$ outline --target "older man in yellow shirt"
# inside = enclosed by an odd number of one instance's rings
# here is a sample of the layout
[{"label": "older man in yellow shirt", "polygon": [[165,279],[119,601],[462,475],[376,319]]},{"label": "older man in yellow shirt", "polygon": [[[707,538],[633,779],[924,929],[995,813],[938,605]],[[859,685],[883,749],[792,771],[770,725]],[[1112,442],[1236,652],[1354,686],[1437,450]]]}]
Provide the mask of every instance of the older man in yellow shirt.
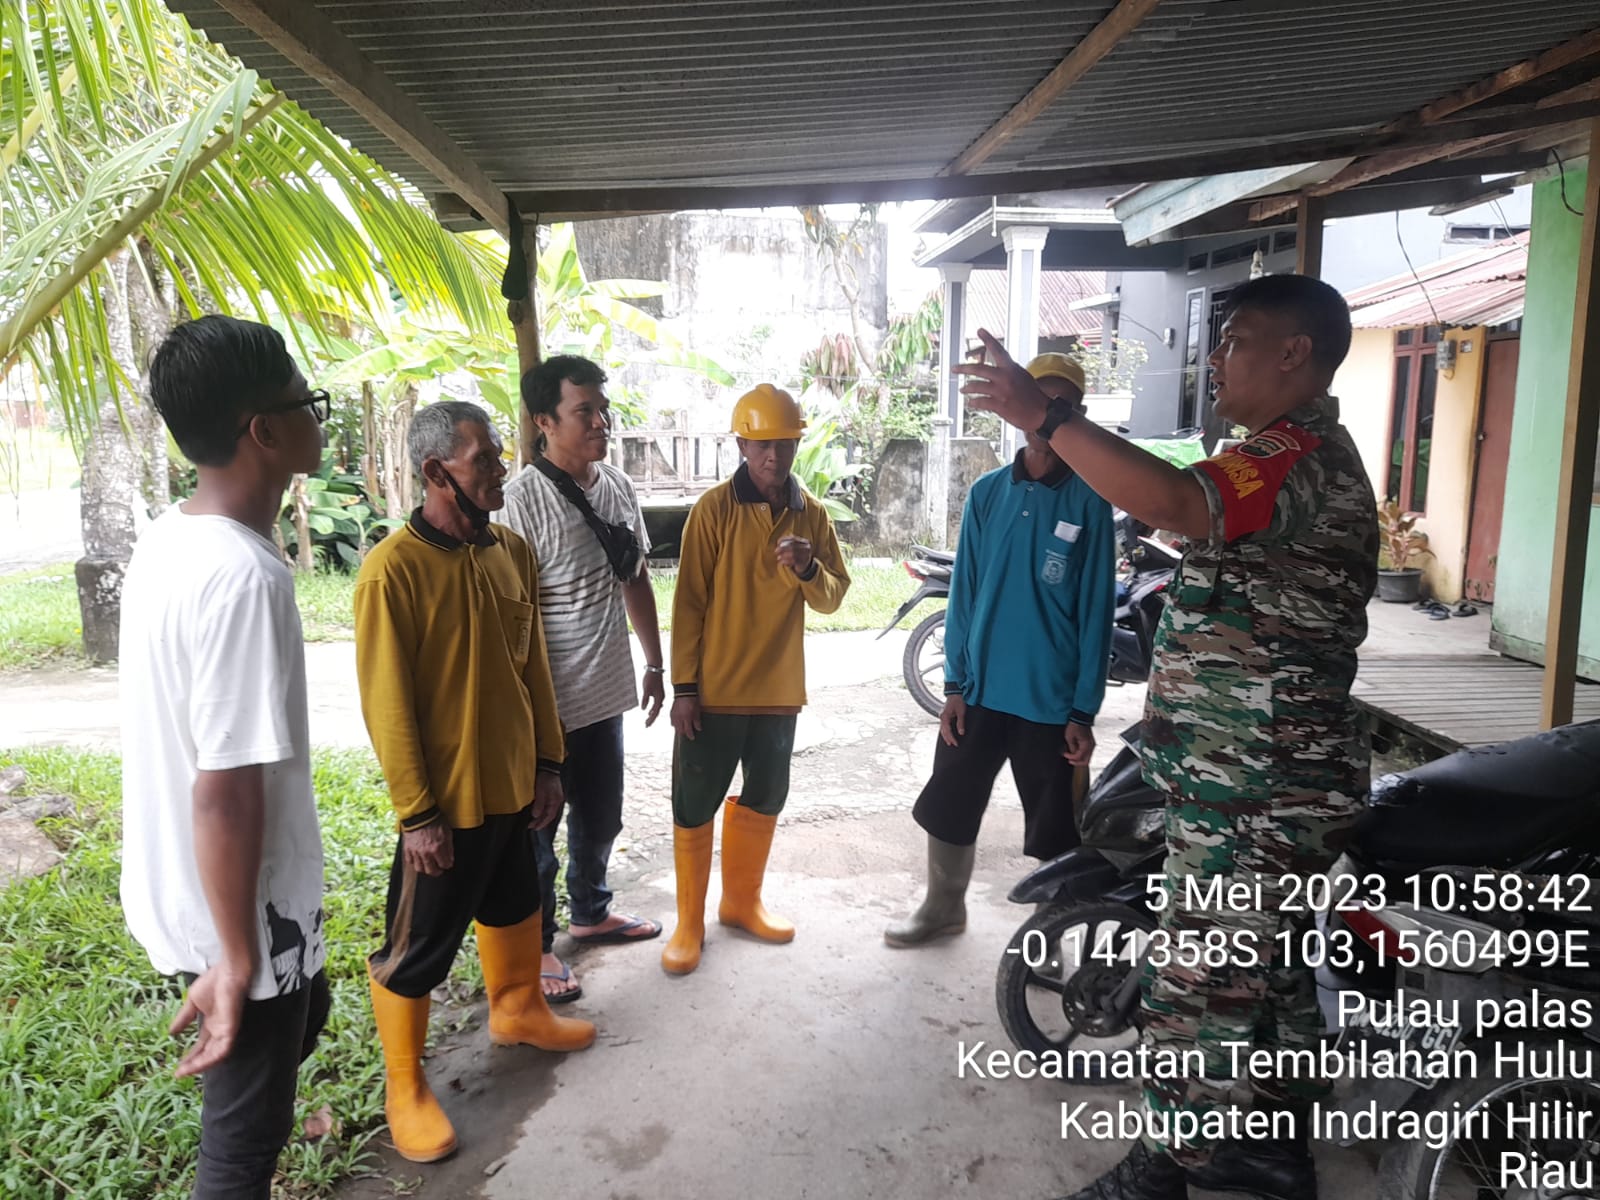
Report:
[{"label": "older man in yellow shirt", "polygon": [[488,517],[504,503],[502,445],[482,408],[448,400],[419,410],[408,432],[408,452],[426,491],[422,507],[367,555],[355,591],[356,660],[363,713],[389,792],[400,832],[389,883],[386,942],[369,960],[372,1000],[386,1066],[386,1114],[396,1149],[410,1161],[431,1162],[449,1155],[458,1144],[450,1122],[428,1085],[421,1065],[432,989],[445,980],[469,925],[475,923],[489,1006],[490,1041],[560,1051],[583,1049],[595,1040],[591,1023],[554,1016],[542,993],[540,893],[530,829],[555,821],[563,804],[560,775],[564,743],[538,610],[537,571],[525,541]]},{"label": "older man in yellow shirt", "polygon": [[[777,818],[786,801],[797,714],[806,701],[803,644],[805,607],[829,614],[839,608],[850,582],[830,519],[821,503],[802,488],[791,472],[805,424],[794,398],[770,384],[761,384],[737,401],[732,424],[744,462],[731,478],[702,495],[688,517],[682,539],[672,628],[673,722],[676,733],[672,781],[678,925],[662,955],[664,970],[687,975],[698,966],[705,934],[704,913],[716,812],[724,809],[720,921],[768,942],[792,941],[795,926],[765,909],[760,894]],[[723,801],[736,769],[743,767],[743,795]]]}]

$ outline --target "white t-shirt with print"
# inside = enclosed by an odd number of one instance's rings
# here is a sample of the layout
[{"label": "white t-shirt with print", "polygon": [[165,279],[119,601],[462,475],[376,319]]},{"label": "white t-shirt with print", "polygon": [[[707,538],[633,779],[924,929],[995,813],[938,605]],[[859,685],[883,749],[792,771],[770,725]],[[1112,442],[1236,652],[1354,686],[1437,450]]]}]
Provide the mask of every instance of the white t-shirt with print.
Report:
[{"label": "white t-shirt with print", "polygon": [[272,543],[240,523],[217,515],[188,515],[174,505],[140,536],[125,577],[121,605],[120,664],[123,776],[123,841],[121,897],[129,927],[159,972],[200,974],[221,959],[221,946],[200,880],[194,849],[193,790],[198,772],[263,765],[264,819],[262,859],[255,897],[260,960],[249,995],[262,1000],[302,988],[324,964],[322,847],[311,781],[304,645],[291,574]]},{"label": "white t-shirt with print", "polygon": [[[626,712],[639,703],[622,589],[593,530],[578,511],[537,468],[528,465],[506,487],[502,521],[525,539],[536,558],[539,574],[539,604],[561,719],[566,730],[577,730]],[[584,493],[600,519],[632,529],[643,554],[651,548],[633,483],[626,474],[607,463],[599,461],[597,482]]]}]

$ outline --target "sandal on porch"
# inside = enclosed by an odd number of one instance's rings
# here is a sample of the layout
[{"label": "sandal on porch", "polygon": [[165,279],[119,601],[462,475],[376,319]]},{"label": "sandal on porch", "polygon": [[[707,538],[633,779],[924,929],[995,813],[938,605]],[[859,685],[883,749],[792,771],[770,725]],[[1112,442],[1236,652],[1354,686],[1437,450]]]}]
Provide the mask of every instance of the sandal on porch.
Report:
[{"label": "sandal on porch", "polygon": [[1441,602],[1434,600],[1417,606],[1419,610],[1424,612],[1430,620],[1445,620],[1451,616],[1450,610]]}]

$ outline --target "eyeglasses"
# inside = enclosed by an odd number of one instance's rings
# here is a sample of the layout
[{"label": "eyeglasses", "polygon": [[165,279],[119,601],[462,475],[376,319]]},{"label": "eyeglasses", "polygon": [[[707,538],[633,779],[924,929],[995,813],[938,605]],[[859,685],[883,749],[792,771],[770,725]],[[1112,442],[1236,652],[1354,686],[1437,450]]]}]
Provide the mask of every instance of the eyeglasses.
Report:
[{"label": "eyeglasses", "polygon": [[277,408],[260,410],[249,418],[236,434],[236,440],[243,437],[249,429],[255,415],[268,415],[291,412],[303,407],[310,407],[319,425],[327,423],[331,416],[331,395],[325,390],[319,389],[309,393],[304,399],[296,403]]}]

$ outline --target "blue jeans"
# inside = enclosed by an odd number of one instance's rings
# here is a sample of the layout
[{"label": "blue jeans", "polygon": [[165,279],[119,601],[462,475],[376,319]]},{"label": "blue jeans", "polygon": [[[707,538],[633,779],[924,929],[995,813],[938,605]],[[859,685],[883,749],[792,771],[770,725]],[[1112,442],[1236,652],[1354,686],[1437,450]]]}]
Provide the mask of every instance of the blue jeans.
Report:
[{"label": "blue jeans", "polygon": [[[623,773],[623,716],[618,716],[566,733],[567,758],[562,770],[567,830],[567,883],[571,924],[597,925],[608,917],[613,894],[605,881],[612,846],[622,827]],[[550,952],[557,931],[555,882],[560,868],[554,846],[557,822],[533,834],[541,889],[544,952]]]}]

